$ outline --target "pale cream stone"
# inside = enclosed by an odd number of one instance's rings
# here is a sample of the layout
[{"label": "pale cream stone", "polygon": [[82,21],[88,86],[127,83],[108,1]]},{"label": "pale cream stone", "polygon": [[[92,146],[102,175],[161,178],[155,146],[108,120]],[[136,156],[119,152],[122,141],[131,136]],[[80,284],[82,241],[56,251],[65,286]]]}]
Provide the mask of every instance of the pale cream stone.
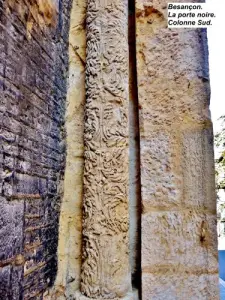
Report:
[{"label": "pale cream stone", "polygon": [[[142,214],[142,300],[218,299],[217,250],[212,133],[209,109],[209,89],[205,35],[201,30],[171,30],[167,28],[166,9],[168,0],[137,0],[136,7],[137,29],[137,65],[141,146]],[[120,0],[103,2],[89,1],[90,11],[88,18],[96,20],[94,27],[90,26],[89,39],[97,39],[101,27],[101,47],[95,49],[96,44],[89,45],[88,70],[87,93],[88,103],[86,117],[84,122],[85,84],[85,21],[86,1],[74,0],[71,15],[70,44],[70,70],[66,120],[67,132],[67,161],[64,188],[64,197],[61,210],[58,256],[58,272],[53,299],[93,300],[80,293],[82,255],[87,259],[86,249],[90,258],[95,260],[94,268],[83,267],[82,291],[98,300],[112,298],[115,290],[119,297],[115,300],[138,300],[137,292],[131,293],[129,268],[127,206],[127,177],[128,173],[127,158],[128,134],[127,112],[121,104],[126,99],[128,90],[128,68],[116,69],[122,56],[114,59],[112,51],[101,57],[101,67],[105,68],[100,86],[96,85],[98,81],[89,78],[97,71],[98,64],[93,69],[92,62],[96,60],[99,53],[116,42],[109,32],[106,37],[107,27],[101,24],[106,22],[104,9],[98,9],[107,3],[111,7],[118,4],[125,9]],[[122,173],[123,187],[120,194],[121,202],[113,213],[113,217],[107,218],[96,213],[89,201],[102,191],[92,181],[103,184],[108,180],[106,175],[99,182],[98,177],[106,165],[110,175],[118,181]],[[110,241],[105,234],[111,228],[101,224],[110,219],[121,229]],[[81,250],[82,212],[82,202],[83,196],[85,205],[84,233],[89,235],[85,247]],[[117,134],[114,127],[116,121],[118,129],[123,124],[124,133],[116,135],[125,137],[115,143],[115,139],[107,140],[109,133]],[[84,143],[83,143],[85,124],[86,153],[85,193],[83,194]],[[107,137],[104,141],[91,138],[96,128]],[[96,242],[91,233],[102,235],[98,245],[100,250],[96,251],[91,243]],[[93,291],[103,282],[110,290],[110,296],[104,291]],[[106,86],[104,97],[97,97],[96,107],[92,106],[96,95]],[[104,156],[104,167],[98,159],[95,165],[94,155],[100,153]],[[136,206],[132,208],[133,199],[131,194],[130,218],[136,218],[135,211]],[[116,265],[121,266],[120,272],[112,278],[110,274]],[[97,200],[97,211],[109,212]],[[95,17],[96,9],[102,12],[100,24]],[[135,165],[134,153],[130,150],[130,163]],[[122,31],[113,26],[114,33],[120,35]],[[91,198],[84,195],[93,188]],[[130,249],[135,249],[133,234]],[[137,230],[132,220],[130,230]],[[106,113],[107,122],[103,123],[102,116]],[[118,149],[124,150],[122,156],[117,153]],[[131,177],[131,189],[136,177]],[[117,77],[117,71],[124,76]],[[99,272],[94,269],[97,264]],[[131,253],[131,264],[134,261]],[[123,159],[118,162],[118,156]],[[120,43],[127,49],[127,45]],[[109,151],[104,152],[109,147]]]},{"label": "pale cream stone", "polygon": [[183,141],[182,158],[183,156],[182,165],[183,174],[184,182],[184,192],[183,190],[184,198],[183,200],[185,205],[206,208],[210,210],[215,213],[216,208],[215,205],[215,201],[211,200],[216,198],[215,191],[215,176],[213,148],[213,137],[211,125],[209,128],[205,128],[201,130],[189,130],[185,131],[182,137]]},{"label": "pale cream stone", "polygon": [[129,263],[129,216],[128,193],[128,104],[129,98],[128,45],[127,41],[128,29],[128,1],[124,0],[104,1],[89,0],[87,7],[86,29],[87,34],[86,96],[85,110],[84,141],[85,148],[83,210],[83,238],[81,280],[81,292],[88,297],[98,299],[111,299],[124,298],[131,290],[131,275]]},{"label": "pale cream stone", "polygon": [[83,159],[84,148],[83,141],[84,121],[85,85],[85,63],[86,35],[85,28],[86,6],[86,0],[74,0],[71,12],[70,21],[69,48],[69,73],[66,116],[66,135],[67,151],[64,187],[64,196],[62,202],[61,209],[59,235],[58,254],[58,272],[55,284],[52,293],[52,299],[68,299],[73,296],[80,286],[81,251],[82,235],[82,209],[83,187]]},{"label": "pale cream stone", "polygon": [[195,272],[202,274],[209,272],[217,273],[218,263],[216,233],[216,217],[213,215],[207,215],[203,212],[188,209],[190,210],[172,211],[150,212],[142,216],[142,269],[144,273],[150,271],[156,273],[161,270],[166,269],[174,270],[174,272],[186,272],[190,273]]},{"label": "pale cream stone", "polygon": [[[125,297],[121,298],[114,298],[111,300],[139,300],[138,296],[138,292],[136,291],[135,291],[128,293]],[[78,291],[75,293],[75,297],[74,300],[97,300],[95,299],[99,300],[103,300],[106,298],[91,298],[87,297],[80,293],[82,292]]]},{"label": "pale cream stone", "polygon": [[142,203],[143,207],[142,224],[142,296],[144,300],[155,299],[218,299],[218,285],[209,283],[212,277],[216,280],[218,271],[217,248],[216,219],[216,204],[213,159],[212,127],[210,118],[209,103],[210,93],[207,54],[208,56],[206,34],[205,30],[167,29],[167,0],[137,0],[136,6],[137,48],[137,66],[140,128]]},{"label": "pale cream stone", "polygon": [[190,274],[186,273],[178,272],[173,273],[169,271],[164,271],[157,274],[143,274],[143,293],[142,300],[218,300],[220,299],[218,291],[219,283],[217,274]]},{"label": "pale cream stone", "polygon": [[141,139],[140,148],[141,146],[141,171],[142,193],[142,198],[143,210],[146,211],[153,208],[160,210],[172,207],[175,209],[182,206],[183,199],[182,186],[182,170],[181,165],[182,161],[181,150],[178,145],[179,143],[179,137],[176,131],[167,132],[166,130],[156,130],[154,131],[150,129],[144,138]]}]

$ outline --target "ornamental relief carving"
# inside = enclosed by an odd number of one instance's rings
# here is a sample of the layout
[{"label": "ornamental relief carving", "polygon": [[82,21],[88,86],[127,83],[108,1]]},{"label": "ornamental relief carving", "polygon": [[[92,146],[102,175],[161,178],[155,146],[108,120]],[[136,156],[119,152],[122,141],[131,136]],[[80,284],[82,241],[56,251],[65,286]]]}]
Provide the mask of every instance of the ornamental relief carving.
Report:
[{"label": "ornamental relief carving", "polygon": [[81,279],[81,292],[88,297],[98,299],[116,299],[126,296],[131,289],[131,282],[129,266],[128,235],[129,226],[128,217],[128,48],[127,33],[128,29],[127,10],[127,1],[94,1],[89,0],[87,10],[87,55],[86,78],[86,104],[84,137],[85,151],[84,182],[83,217],[83,261]]}]

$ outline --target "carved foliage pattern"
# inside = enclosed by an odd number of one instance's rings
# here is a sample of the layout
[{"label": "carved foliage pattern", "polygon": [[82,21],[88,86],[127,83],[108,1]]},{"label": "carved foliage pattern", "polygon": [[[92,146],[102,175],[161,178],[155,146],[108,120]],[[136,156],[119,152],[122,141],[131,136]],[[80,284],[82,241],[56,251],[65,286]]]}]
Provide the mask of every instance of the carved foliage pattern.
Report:
[{"label": "carved foliage pattern", "polygon": [[86,106],[84,139],[85,149],[83,221],[83,260],[81,280],[81,290],[87,297],[99,299],[115,299],[125,296],[130,289],[129,257],[128,248],[128,128],[128,52],[127,29],[127,0],[89,0],[87,10],[87,55],[86,78]]}]

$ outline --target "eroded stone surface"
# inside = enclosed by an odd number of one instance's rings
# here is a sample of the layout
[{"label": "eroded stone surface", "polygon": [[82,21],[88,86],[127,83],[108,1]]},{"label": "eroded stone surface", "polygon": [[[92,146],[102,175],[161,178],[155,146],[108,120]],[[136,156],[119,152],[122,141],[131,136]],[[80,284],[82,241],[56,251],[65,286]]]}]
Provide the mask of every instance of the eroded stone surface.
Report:
[{"label": "eroded stone surface", "polygon": [[206,214],[197,210],[190,210],[152,212],[147,213],[142,216],[142,268],[143,272],[151,272],[156,273],[160,270],[167,269],[174,269],[175,272],[181,271],[204,273],[210,272],[217,273],[217,254],[216,231],[216,217],[212,215],[205,216]]},{"label": "eroded stone surface", "polygon": [[215,198],[215,178],[213,154],[213,135],[211,125],[209,128],[205,128],[201,130],[186,130],[183,134],[182,138],[183,142],[182,157],[182,169],[184,182],[183,201],[186,205],[205,208],[215,212],[215,201],[211,201]]},{"label": "eroded stone surface", "polygon": [[90,0],[87,7],[87,55],[86,78],[86,104],[84,137],[85,153],[83,206],[84,210],[83,221],[83,260],[81,278],[81,292],[91,298],[111,299],[124,297],[131,289],[131,278],[129,264],[129,249],[128,232],[129,228],[128,215],[128,43],[127,39],[128,29],[128,18],[127,14],[128,2],[123,0],[109,1],[98,1]]},{"label": "eroded stone surface", "polygon": [[[143,299],[213,299],[218,299],[218,287],[215,283],[217,276],[208,274],[216,274],[218,266],[217,258],[216,223],[216,205],[214,175],[212,129],[209,111],[209,82],[206,34],[205,30],[167,29],[167,1],[161,0],[152,0],[146,1],[138,0],[136,4],[137,44],[137,65],[139,104],[139,112],[141,143],[141,173],[143,213],[142,218],[142,295]],[[214,284],[207,284],[212,275],[214,279]]]},{"label": "eroded stone surface", "polygon": [[[137,291],[135,291],[128,293],[125,297],[119,298],[114,298],[111,300],[138,300],[138,295]],[[74,300],[95,300],[97,299],[95,298],[91,298],[87,297],[84,295],[82,295],[78,290],[75,294]],[[106,298],[98,298],[100,297],[96,298],[99,300],[103,300]]]},{"label": "eroded stone surface", "polygon": [[143,274],[143,300],[179,300],[188,299],[193,300],[197,299],[202,300],[219,300],[218,285],[218,274],[191,274],[179,272],[175,274],[169,271],[163,271],[163,272],[156,274]]},{"label": "eroded stone surface", "polygon": [[182,194],[180,187],[182,184],[181,165],[182,159],[180,152],[181,152],[178,146],[179,138],[176,131],[164,132],[159,129],[154,131],[150,129],[145,135],[145,139],[141,138],[140,148],[141,146],[141,172],[143,210],[146,211],[150,208],[156,208],[165,209],[169,207],[173,207],[176,208],[180,206],[182,202]]},{"label": "eroded stone surface", "polygon": [[65,122],[66,120],[66,138],[67,152],[64,185],[64,193],[61,208],[59,233],[58,254],[58,271],[55,285],[51,295],[58,299],[65,299],[73,296],[80,287],[81,259],[82,252],[81,247],[82,240],[81,236],[82,232],[82,210],[83,188],[83,159],[84,146],[83,142],[84,122],[85,86],[86,35],[85,27],[86,9],[86,1],[77,0],[73,2],[70,17],[69,44],[69,73],[67,98]]}]

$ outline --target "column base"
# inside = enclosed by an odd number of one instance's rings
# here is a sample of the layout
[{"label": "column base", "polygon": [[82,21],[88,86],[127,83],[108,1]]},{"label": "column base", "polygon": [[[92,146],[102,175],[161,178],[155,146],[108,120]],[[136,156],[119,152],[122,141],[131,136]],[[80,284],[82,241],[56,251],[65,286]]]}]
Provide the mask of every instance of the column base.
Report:
[{"label": "column base", "polygon": [[82,292],[78,291],[75,294],[75,300],[139,300],[138,291],[136,290],[131,291],[133,292],[128,293],[125,297],[121,298],[112,298],[114,299],[106,298],[91,298],[87,297],[80,293]]}]

